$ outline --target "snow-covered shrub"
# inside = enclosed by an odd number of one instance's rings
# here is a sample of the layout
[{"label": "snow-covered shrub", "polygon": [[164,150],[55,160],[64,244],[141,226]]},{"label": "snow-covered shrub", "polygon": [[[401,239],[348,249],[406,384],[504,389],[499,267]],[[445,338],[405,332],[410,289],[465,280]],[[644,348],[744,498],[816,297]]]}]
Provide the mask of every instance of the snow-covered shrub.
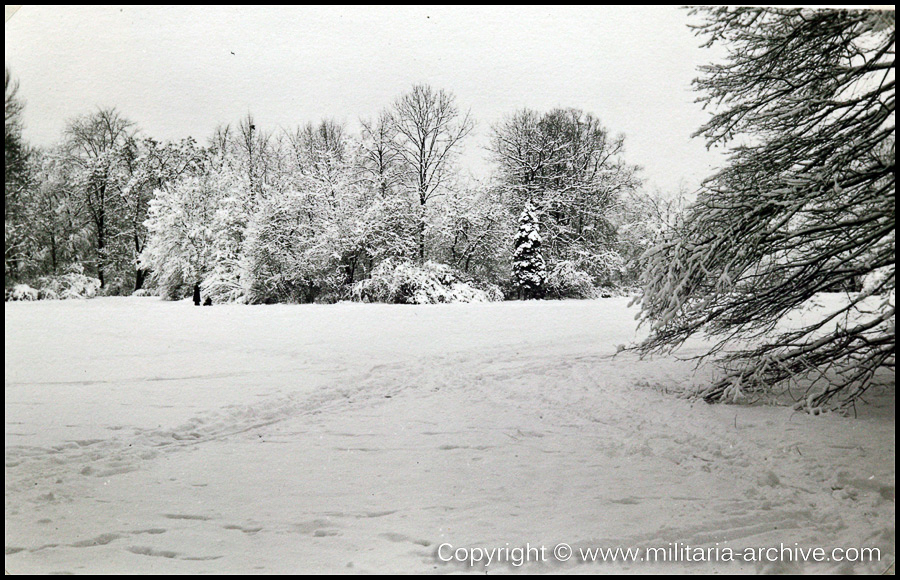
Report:
[{"label": "snow-covered shrub", "polygon": [[214,303],[245,302],[245,289],[241,281],[244,272],[241,260],[230,258],[222,258],[217,262],[212,271],[205,276],[200,285],[203,295],[210,297]]},{"label": "snow-covered shrub", "polygon": [[313,302],[317,304],[335,304],[352,300],[351,295],[352,286],[348,285],[343,285],[332,289],[328,289],[320,293],[314,298]]},{"label": "snow-covered shrub", "polygon": [[25,284],[17,284],[11,289],[7,289],[5,293],[5,301],[34,301],[39,299],[39,291]]},{"label": "snow-covered shrub", "polygon": [[49,287],[46,287],[38,289],[38,300],[59,300],[60,298],[57,292],[53,289]]},{"label": "snow-covered shrub", "polygon": [[613,286],[619,286],[628,279],[628,265],[626,259],[617,251],[613,249],[604,249],[589,255],[580,254],[575,262],[577,268],[589,274],[596,285]]},{"label": "snow-covered shrub", "polygon": [[135,290],[132,294],[132,296],[139,297],[144,297],[153,296],[154,294],[151,290],[144,288],[140,288],[142,289]]},{"label": "snow-covered shrub", "polygon": [[626,285],[606,286],[595,286],[595,297],[602,298],[635,296],[640,294],[640,288],[638,288]]},{"label": "snow-covered shrub", "polygon": [[133,282],[126,280],[121,276],[116,276],[105,283],[100,294],[104,296],[126,296],[131,294],[133,290]]},{"label": "snow-covered shrub", "polygon": [[505,300],[505,294],[500,286],[496,284],[479,281],[475,281],[467,283],[472,287],[486,294],[489,302],[497,302]]},{"label": "snow-covered shrub", "polygon": [[250,304],[298,303],[328,302],[328,296],[336,295],[340,286],[340,281],[337,276],[308,276],[300,272],[281,271],[268,273],[266,277],[254,276],[248,289],[245,290],[245,300]]},{"label": "snow-covered shrub", "polygon": [[352,286],[350,295],[353,300],[362,301],[410,304],[425,304],[467,302],[485,302],[502,300],[503,295],[499,288],[493,285],[481,285],[465,279],[460,273],[445,265],[429,261],[422,265],[412,263],[386,260],[373,270],[371,278],[358,282]]},{"label": "snow-covered shrub", "polygon": [[99,279],[84,275],[81,270],[74,269],[64,275],[45,276],[38,279],[37,283],[41,299],[75,299],[92,298],[97,295],[101,284]]},{"label": "snow-covered shrub", "polygon": [[557,263],[546,277],[544,285],[547,298],[564,299],[568,298],[585,299],[595,298],[598,294],[592,282],[590,275],[576,268],[573,262],[566,260]]}]

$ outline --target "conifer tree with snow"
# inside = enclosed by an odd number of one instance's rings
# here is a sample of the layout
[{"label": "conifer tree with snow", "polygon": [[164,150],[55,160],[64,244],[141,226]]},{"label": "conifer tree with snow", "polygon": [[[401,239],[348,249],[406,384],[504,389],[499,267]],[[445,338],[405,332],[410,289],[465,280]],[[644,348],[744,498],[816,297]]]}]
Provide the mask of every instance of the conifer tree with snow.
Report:
[{"label": "conifer tree with snow", "polygon": [[525,299],[538,299],[543,297],[543,287],[546,276],[546,265],[541,250],[542,239],[539,230],[539,224],[534,205],[528,201],[519,220],[519,229],[515,237],[513,260],[513,275],[515,284],[522,293]]},{"label": "conifer tree with snow", "polygon": [[[724,373],[702,393],[708,402],[740,399],[778,385],[800,385],[798,405],[814,412],[824,405],[849,408],[880,378],[893,384],[895,283],[895,83],[894,74],[895,28],[893,12],[792,8],[711,7],[692,10],[705,18],[694,28],[712,44],[724,44],[728,50],[727,62],[702,67],[703,76],[695,81],[704,104],[718,110],[700,131],[710,146],[737,143],[725,167],[705,181],[697,200],[678,225],[648,254],[643,278],[642,317],[652,325],[650,334],[640,347],[643,353],[673,350],[694,334],[706,333],[716,341],[707,355],[718,356]],[[819,292],[843,292],[841,306],[811,310],[811,301]],[[800,323],[784,324],[790,315],[807,308]]]}]

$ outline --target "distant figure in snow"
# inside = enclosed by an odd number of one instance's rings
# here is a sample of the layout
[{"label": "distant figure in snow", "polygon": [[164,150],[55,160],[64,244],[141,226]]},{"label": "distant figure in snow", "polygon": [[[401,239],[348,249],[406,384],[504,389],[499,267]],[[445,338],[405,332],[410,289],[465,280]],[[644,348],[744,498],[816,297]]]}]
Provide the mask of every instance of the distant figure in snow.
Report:
[{"label": "distant figure in snow", "polygon": [[213,304],[210,296],[209,298],[209,295],[203,303],[204,306],[210,306]]},{"label": "distant figure in snow", "polygon": [[201,297],[199,284],[195,284],[193,294],[193,300],[195,305],[199,306],[201,303]]}]

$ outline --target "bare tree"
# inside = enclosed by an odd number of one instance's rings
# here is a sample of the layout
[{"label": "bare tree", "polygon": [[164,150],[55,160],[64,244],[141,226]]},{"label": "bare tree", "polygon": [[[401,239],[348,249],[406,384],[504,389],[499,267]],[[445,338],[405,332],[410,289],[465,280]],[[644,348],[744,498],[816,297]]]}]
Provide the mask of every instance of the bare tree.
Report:
[{"label": "bare tree", "polygon": [[[741,345],[721,357],[725,375],[703,393],[708,401],[726,400],[801,378],[809,385],[802,405],[813,410],[831,401],[840,406],[852,406],[872,383],[878,371],[894,367],[895,210],[894,79],[895,28],[893,12],[721,7],[694,10],[706,17],[695,29],[712,43],[724,42],[729,48],[728,62],[703,67],[704,76],[695,82],[705,104],[720,109],[700,131],[711,145],[727,143],[740,135],[747,144],[733,148],[727,166],[709,179],[683,222],[652,251],[644,278],[643,317],[652,323],[650,335],[641,347],[643,352],[670,350],[702,330],[719,338],[707,355],[719,355],[738,338]],[[820,291],[847,291],[846,305],[814,322],[789,331],[776,331],[776,325]]]},{"label": "bare tree", "polygon": [[261,197],[265,195],[266,188],[270,185],[275,175],[276,151],[277,144],[270,133],[263,130],[258,126],[253,115],[249,113],[238,122],[236,128],[229,124],[221,125],[216,128],[209,142],[210,150],[214,157],[214,161],[221,169],[241,178],[243,193],[249,207],[255,207]]},{"label": "bare tree", "polygon": [[298,128],[292,133],[288,134],[288,141],[293,162],[293,168],[306,176],[327,182],[336,180],[336,175],[345,170],[349,155],[348,139],[344,125],[329,119],[316,124],[310,123]]},{"label": "bare tree", "polygon": [[419,262],[425,262],[426,205],[441,189],[449,177],[453,159],[461,140],[475,127],[468,113],[460,117],[453,94],[442,90],[436,90],[427,85],[415,85],[410,92],[403,95],[395,102],[391,116],[392,124],[396,132],[395,151],[400,161],[408,184],[414,191],[420,207],[418,234]]},{"label": "bare tree", "polygon": [[362,121],[362,144],[361,167],[366,179],[372,183],[374,190],[384,197],[397,185],[398,155],[396,145],[396,128],[392,122],[390,112],[384,110],[375,121]]},{"label": "bare tree", "polygon": [[239,123],[237,135],[235,141],[236,155],[246,171],[252,200],[257,200],[264,195],[265,186],[269,183],[271,164],[273,156],[271,135],[257,127],[256,123],[252,114],[248,113],[246,117]]}]

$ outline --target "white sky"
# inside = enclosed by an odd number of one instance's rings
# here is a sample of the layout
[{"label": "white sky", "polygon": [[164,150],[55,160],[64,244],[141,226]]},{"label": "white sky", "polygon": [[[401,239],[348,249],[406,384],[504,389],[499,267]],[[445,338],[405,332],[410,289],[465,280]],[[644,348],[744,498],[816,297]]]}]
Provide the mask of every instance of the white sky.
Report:
[{"label": "white sky", "polygon": [[689,137],[707,118],[690,87],[698,66],[717,57],[687,29],[688,12],[672,7],[236,7],[60,7],[24,6],[5,24],[5,61],[20,84],[20,95],[25,101],[25,139],[40,146],[57,142],[68,119],[101,106],[115,106],[148,135],[165,140],[192,136],[204,144],[217,124],[236,121],[251,111],[259,127],[272,130],[331,117],[357,130],[359,117],[372,117],[415,83],[424,82],[453,92],[461,109],[471,109],[477,130],[467,139],[461,165],[481,177],[490,170],[485,147],[490,126],[522,106],[542,111],[558,106],[575,107],[596,114],[611,132],[626,134],[626,159],[643,166],[648,185],[673,191],[682,180],[694,187],[722,157],[706,151],[703,141]]}]

